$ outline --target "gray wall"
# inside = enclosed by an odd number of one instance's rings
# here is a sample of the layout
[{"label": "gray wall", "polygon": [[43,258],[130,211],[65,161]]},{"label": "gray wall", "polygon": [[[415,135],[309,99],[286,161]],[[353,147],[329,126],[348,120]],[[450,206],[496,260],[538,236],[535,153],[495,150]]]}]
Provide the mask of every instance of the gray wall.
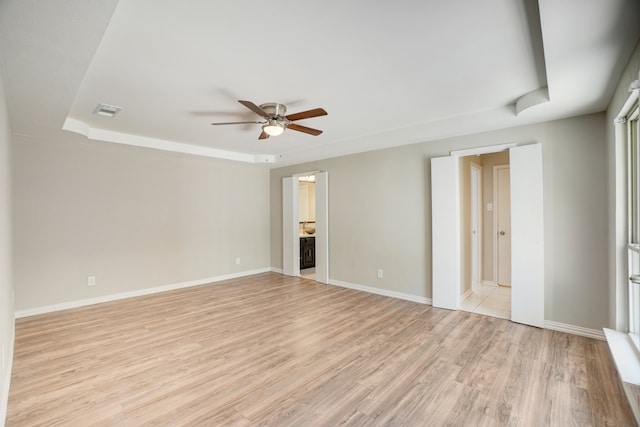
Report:
[{"label": "gray wall", "polygon": [[13,290],[11,274],[11,255],[10,251],[11,233],[10,210],[10,156],[9,149],[11,137],[11,133],[5,95],[2,70],[0,67],[0,350],[3,354],[0,354],[0,392],[0,424],[4,423],[8,393],[10,371],[9,367],[12,356],[14,323],[14,312],[12,296]]},{"label": "gray wall", "polygon": [[[450,151],[512,142],[521,143],[540,142],[543,146],[543,157],[545,244],[545,320],[596,329],[608,325],[607,253],[606,240],[607,236],[605,115],[601,113],[586,116],[399,147],[276,169],[271,170],[271,258],[273,267],[282,268],[281,180],[284,175],[312,170],[328,171],[329,177],[330,279],[423,297],[431,298],[430,157],[448,155]],[[376,268],[384,268],[384,279],[376,279]]]},{"label": "gray wall", "polygon": [[[209,278],[269,267],[268,170],[247,164],[89,140],[69,133],[64,140],[14,136],[12,151],[13,168],[14,268],[16,310],[23,310]],[[88,287],[86,278],[91,275],[96,276],[97,286]],[[241,265],[235,265],[235,256],[241,257]]]}]

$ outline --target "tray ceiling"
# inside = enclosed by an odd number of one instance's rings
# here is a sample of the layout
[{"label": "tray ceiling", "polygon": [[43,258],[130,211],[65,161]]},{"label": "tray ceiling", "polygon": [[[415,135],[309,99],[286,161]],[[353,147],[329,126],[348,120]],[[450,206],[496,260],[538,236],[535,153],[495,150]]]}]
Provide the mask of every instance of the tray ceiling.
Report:
[{"label": "tray ceiling", "polygon": [[[618,78],[640,36],[640,1],[562,0],[413,1],[397,2],[339,1],[317,2],[283,0],[258,7],[256,2],[189,1],[63,1],[11,0],[0,3],[0,54],[14,133],[52,137],[70,131],[95,139],[277,166],[281,165],[602,111],[606,108]],[[260,119],[238,103],[240,99],[261,103],[285,103],[290,113],[323,106],[329,115],[299,122],[304,125],[324,130],[317,138],[293,131],[259,142],[260,125],[213,126],[209,123]],[[99,102],[123,107],[113,118],[92,114]]]}]

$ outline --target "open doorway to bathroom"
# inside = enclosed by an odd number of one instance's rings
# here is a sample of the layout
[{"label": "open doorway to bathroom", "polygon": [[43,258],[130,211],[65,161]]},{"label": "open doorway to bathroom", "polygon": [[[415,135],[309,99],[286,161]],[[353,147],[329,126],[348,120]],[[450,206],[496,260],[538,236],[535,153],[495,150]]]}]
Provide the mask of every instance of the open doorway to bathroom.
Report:
[{"label": "open doorway to bathroom", "polygon": [[[320,283],[329,284],[329,235],[328,212],[329,188],[328,174],[325,170],[316,172],[300,173],[282,179],[282,192],[283,248],[283,274],[291,276],[300,276],[300,231],[299,176],[315,176],[314,192],[316,196],[312,198],[315,208],[314,212],[315,218],[315,233],[307,233],[305,237],[314,237],[314,243],[315,281]],[[311,231],[309,224],[306,231]]]},{"label": "open doorway to bathroom", "polygon": [[510,268],[511,262],[510,243],[511,239],[510,218],[509,151],[461,157],[459,170],[460,174],[462,257],[462,276],[460,294],[460,309],[480,314],[507,319],[511,319],[511,285]]}]

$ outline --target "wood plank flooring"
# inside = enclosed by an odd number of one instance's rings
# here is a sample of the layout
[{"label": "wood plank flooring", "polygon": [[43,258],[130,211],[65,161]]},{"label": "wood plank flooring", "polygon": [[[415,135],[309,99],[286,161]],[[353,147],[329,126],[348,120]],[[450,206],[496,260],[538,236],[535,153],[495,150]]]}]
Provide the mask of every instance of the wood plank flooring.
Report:
[{"label": "wood plank flooring", "polygon": [[6,426],[333,426],[337,425],[468,426],[631,426],[635,425],[605,342],[524,326],[505,320],[460,311],[454,312],[406,301],[316,283],[306,279],[267,273],[240,279],[20,319],[16,321],[15,351]]}]

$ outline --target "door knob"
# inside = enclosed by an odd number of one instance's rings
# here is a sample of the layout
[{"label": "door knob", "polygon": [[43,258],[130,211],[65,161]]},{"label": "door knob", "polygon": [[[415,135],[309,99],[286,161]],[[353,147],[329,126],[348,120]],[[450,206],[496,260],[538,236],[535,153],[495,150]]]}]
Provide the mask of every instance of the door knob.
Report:
[{"label": "door knob", "polygon": [[505,234],[505,231],[501,231],[498,233],[502,236],[506,235]]}]

